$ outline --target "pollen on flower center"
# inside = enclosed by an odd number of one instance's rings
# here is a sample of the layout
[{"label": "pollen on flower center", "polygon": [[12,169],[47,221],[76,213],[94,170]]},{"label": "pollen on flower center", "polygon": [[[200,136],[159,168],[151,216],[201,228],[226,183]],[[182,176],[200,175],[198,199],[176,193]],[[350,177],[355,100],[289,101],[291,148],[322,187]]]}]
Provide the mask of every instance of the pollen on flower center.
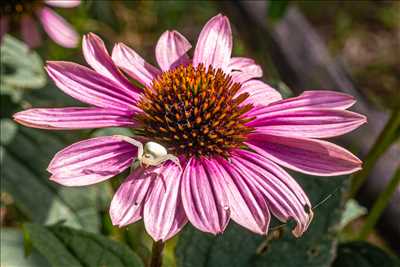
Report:
[{"label": "pollen on flower center", "polygon": [[252,104],[241,104],[248,97],[248,93],[237,94],[241,85],[233,82],[230,76],[226,74],[220,69],[216,70],[210,66],[207,70],[202,64],[196,68],[191,65],[185,67],[181,65],[177,68],[163,73],[153,80],[152,86],[144,88],[144,95],[139,104],[144,113],[138,116],[138,120],[143,125],[144,135],[164,145],[173,153],[177,155],[196,156],[207,156],[220,155],[228,158],[231,149],[245,146],[242,142],[246,140],[246,135],[254,129],[244,125],[253,119],[242,116],[252,108]]}]

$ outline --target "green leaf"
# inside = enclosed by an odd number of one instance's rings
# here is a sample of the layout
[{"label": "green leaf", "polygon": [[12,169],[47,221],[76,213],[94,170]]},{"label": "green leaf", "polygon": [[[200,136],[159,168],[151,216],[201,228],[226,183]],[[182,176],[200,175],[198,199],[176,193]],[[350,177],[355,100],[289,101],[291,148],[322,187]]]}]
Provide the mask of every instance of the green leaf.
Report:
[{"label": "green leaf", "polygon": [[[314,211],[314,218],[307,232],[301,237],[297,239],[292,236],[291,231],[292,227],[291,222],[283,228],[283,234],[281,238],[277,232],[271,233],[266,237],[254,234],[231,222],[229,227],[222,235],[212,236],[201,232],[188,226],[179,239],[177,250],[177,257],[178,267],[259,267],[263,266],[274,267],[296,267],[300,266],[315,267],[329,267],[333,259],[335,251],[335,237],[341,216],[342,193],[336,190],[342,186],[343,178],[339,177],[327,179],[301,176],[297,174],[295,176],[309,196],[314,206],[320,204]],[[328,195],[332,196],[324,202]]]},{"label": "green leaf", "polygon": [[352,267],[356,266],[363,267],[400,267],[400,260],[388,254],[381,249],[366,242],[362,241],[356,241],[354,242],[350,242],[339,245],[337,255],[332,267]]},{"label": "green leaf", "polygon": [[1,54],[0,64],[1,62],[1,74],[0,85],[2,89],[2,93],[6,93],[18,96],[17,95],[20,89],[34,89],[43,87],[46,83],[46,76],[44,72],[42,60],[37,53],[29,49],[24,43],[9,35],[5,35],[3,38],[0,50]]},{"label": "green leaf", "polygon": [[39,254],[35,250],[28,256],[24,255],[24,243],[22,235],[22,232],[16,229],[6,228],[2,228],[1,233],[1,242],[0,265],[3,267],[46,267],[51,266],[44,257]]},{"label": "green leaf", "polygon": [[26,106],[39,107],[53,107],[51,108],[70,106],[82,106],[82,104],[73,98],[68,95],[64,93],[51,82],[44,87],[39,90],[33,90],[27,91],[24,95],[24,101],[26,104]]},{"label": "green leaf", "polygon": [[24,226],[31,238],[33,247],[37,249],[42,255],[46,257],[53,267],[67,267],[74,266],[78,267],[82,266],[89,267],[107,266],[114,267],[144,267],[139,257],[124,244],[111,240],[103,236],[61,226],[45,227],[33,224],[28,224]]},{"label": "green leaf", "polygon": [[58,185],[48,180],[49,174],[46,169],[51,159],[57,151],[66,146],[62,140],[55,135],[51,133],[35,129],[31,129],[23,127],[18,127],[18,132],[10,143],[5,146],[1,147],[2,181],[2,189],[10,194],[13,198],[17,207],[29,219],[36,223],[51,224],[63,222],[67,225],[76,228],[82,228],[94,232],[99,231],[101,218],[98,211],[106,208],[104,203],[109,203],[112,193],[109,184],[105,183],[94,186],[75,188]]}]

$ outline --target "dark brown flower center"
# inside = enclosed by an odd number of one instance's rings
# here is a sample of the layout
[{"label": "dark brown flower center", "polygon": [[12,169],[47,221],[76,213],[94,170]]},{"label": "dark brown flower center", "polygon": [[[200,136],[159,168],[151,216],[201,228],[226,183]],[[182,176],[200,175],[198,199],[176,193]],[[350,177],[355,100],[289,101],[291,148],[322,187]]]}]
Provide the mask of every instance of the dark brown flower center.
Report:
[{"label": "dark brown flower center", "polygon": [[7,15],[12,17],[12,19],[18,19],[21,15],[28,14],[33,14],[36,9],[43,5],[43,1],[37,0],[2,0],[0,4],[0,14],[3,16]]},{"label": "dark brown flower center", "polygon": [[233,82],[230,76],[226,74],[220,69],[216,70],[211,67],[207,69],[200,64],[196,69],[191,65],[186,67],[182,66],[163,73],[153,81],[152,87],[145,87],[144,95],[138,106],[145,112],[137,117],[143,128],[145,136],[164,145],[175,155],[198,156],[207,156],[220,155],[228,158],[231,149],[244,146],[243,142],[247,136],[253,129],[244,125],[253,119],[242,116],[252,108],[252,104],[241,104],[248,97],[248,93],[237,94],[241,85]]}]

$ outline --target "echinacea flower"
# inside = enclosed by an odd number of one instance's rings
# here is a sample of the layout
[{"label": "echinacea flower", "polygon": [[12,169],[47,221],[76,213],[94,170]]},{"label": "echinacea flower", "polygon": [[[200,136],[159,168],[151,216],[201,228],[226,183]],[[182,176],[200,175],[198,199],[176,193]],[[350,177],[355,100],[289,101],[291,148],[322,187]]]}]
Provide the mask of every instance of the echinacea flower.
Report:
[{"label": "echinacea flower", "polygon": [[[15,121],[31,127],[58,130],[110,127],[114,126],[133,128],[141,137],[143,142],[155,142],[179,159],[181,167],[168,160],[153,166],[139,166],[133,169],[114,195],[110,209],[113,224],[121,227],[143,219],[147,232],[156,240],[165,240],[176,234],[188,221],[202,231],[215,234],[223,232],[230,219],[255,233],[267,234],[271,213],[282,221],[295,220],[297,224],[292,233],[299,238],[308,227],[313,217],[310,200],[300,186],[282,167],[313,175],[330,176],[353,173],[361,168],[361,161],[347,150],[321,139],[346,134],[367,121],[364,116],[345,110],[356,102],[347,94],[328,91],[307,91],[297,97],[282,99],[278,92],[260,80],[263,71],[251,58],[231,57],[232,41],[231,28],[227,17],[218,14],[206,24],[200,34],[192,60],[187,54],[191,46],[185,37],[176,31],[165,31],[156,44],[155,55],[159,68],[148,63],[125,44],[116,44],[110,57],[101,39],[92,33],[83,38],[83,51],[86,61],[94,70],[69,62],[48,62],[47,71],[58,87],[71,96],[94,107],[76,107],[49,109],[32,109],[15,114]],[[94,138],[76,143],[57,153],[48,168],[52,180],[63,185],[72,186],[88,185],[106,180],[129,168],[138,154],[137,147],[118,137],[108,136]],[[141,84],[143,88],[132,85],[120,70]]]},{"label": "echinacea flower", "polygon": [[78,46],[79,36],[70,24],[46,5],[55,7],[66,8],[70,8],[78,6],[80,4],[80,0],[4,0],[0,5],[0,43],[5,33],[20,27],[21,36],[27,45],[32,48],[38,47],[41,43],[41,35],[37,28],[37,24],[34,18],[36,16],[38,17],[44,29],[53,41],[62,46],[68,48],[72,48]]}]

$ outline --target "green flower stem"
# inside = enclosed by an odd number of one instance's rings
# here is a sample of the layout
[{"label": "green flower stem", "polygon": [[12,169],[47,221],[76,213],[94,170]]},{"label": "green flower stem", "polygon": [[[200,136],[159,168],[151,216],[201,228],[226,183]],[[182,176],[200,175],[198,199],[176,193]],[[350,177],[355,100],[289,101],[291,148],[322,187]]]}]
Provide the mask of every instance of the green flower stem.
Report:
[{"label": "green flower stem", "polygon": [[364,225],[359,234],[358,238],[361,239],[366,239],[366,238],[374,227],[385,208],[388,204],[393,194],[398,186],[400,182],[400,168],[399,166],[394,175],[387,185],[385,189],[379,196],[377,200],[374,204],[370,212]]},{"label": "green flower stem", "polygon": [[152,249],[152,252],[151,259],[149,267],[161,267],[162,265],[162,256],[163,250],[165,243],[164,243],[161,241],[154,241]]},{"label": "green flower stem", "polygon": [[400,110],[396,110],[392,112],[390,119],[387,122],[384,128],[380,134],[372,148],[364,160],[363,169],[357,173],[353,176],[351,188],[349,194],[349,198],[354,198],[357,193],[375,164],[375,163],[391,144],[395,140],[397,131],[400,127]]}]

